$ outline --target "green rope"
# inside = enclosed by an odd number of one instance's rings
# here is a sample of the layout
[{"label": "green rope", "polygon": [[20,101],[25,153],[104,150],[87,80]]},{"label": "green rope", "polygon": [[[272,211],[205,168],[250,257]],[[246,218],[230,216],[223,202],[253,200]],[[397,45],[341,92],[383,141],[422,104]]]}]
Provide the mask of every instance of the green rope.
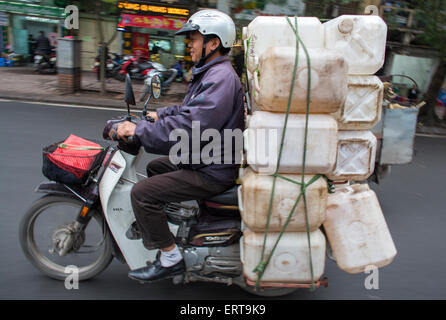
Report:
[{"label": "green rope", "polygon": [[83,150],[104,150],[104,148],[103,147],[85,146],[72,145],[63,143],[62,143],[57,146],[60,148],[66,149]]},{"label": "green rope", "polygon": [[308,79],[307,82],[307,96],[306,115],[305,126],[304,149],[302,171],[302,178],[301,193],[303,194],[305,213],[306,227],[308,244],[309,250],[310,266],[312,282],[311,291],[315,290],[314,278],[314,274],[312,256],[311,243],[309,229],[309,223],[307,206],[306,195],[306,188],[304,179],[306,163],[307,142],[308,132],[309,112],[311,92],[311,63],[309,55],[306,47],[298,35],[297,28],[297,19],[295,19],[296,28],[293,27],[288,17],[286,17],[288,22],[290,26],[296,34],[296,39],[301,43],[305,53],[307,60]]},{"label": "green rope", "polygon": [[323,177],[325,180],[328,186],[328,190],[329,194],[334,194],[335,192],[335,187],[332,181],[330,180],[324,175]]},{"label": "green rope", "polygon": [[249,52],[250,44],[252,36],[252,35],[246,40],[247,42],[247,48],[245,54],[245,58],[244,65],[245,63],[245,68],[247,68],[247,63]]},{"label": "green rope", "polygon": [[[298,185],[302,185],[302,183],[280,175],[278,175],[276,176],[282,179]],[[320,178],[324,176],[322,175],[315,175],[308,183],[304,184],[305,186],[306,187],[307,187],[313,183]]]},{"label": "green rope", "polygon": [[277,177],[289,182],[290,182],[294,184],[301,185],[301,183],[289,178],[277,174]]},{"label": "green rope", "polygon": [[[310,290],[312,291],[315,289],[314,276],[311,247],[310,232],[306,196],[306,188],[319,179],[323,175],[316,175],[307,183],[305,183],[305,174],[306,158],[308,131],[309,113],[311,90],[311,63],[308,52],[304,44],[298,34],[298,30],[297,17],[295,17],[295,29],[287,16],[286,17],[287,21],[292,29],[296,36],[296,51],[295,62],[291,84],[291,86],[282,135],[278,160],[275,173],[273,175],[273,183],[267,217],[265,230],[265,234],[260,262],[253,271],[254,272],[258,273],[258,279],[256,283],[257,288],[260,285],[261,279],[280,240],[288,225],[301,198],[303,197],[304,201],[305,215],[307,238],[309,249],[310,267],[312,282]],[[299,49],[299,42],[301,43],[307,58],[308,73],[307,88],[307,97],[304,144],[304,148],[302,166],[302,170],[301,183],[298,182],[278,174],[283,148],[288,119],[291,103],[298,63]],[[276,241],[266,261],[265,260],[265,250],[270,221],[272,210],[272,205],[274,197],[276,181],[277,177],[301,186],[301,190]]]}]

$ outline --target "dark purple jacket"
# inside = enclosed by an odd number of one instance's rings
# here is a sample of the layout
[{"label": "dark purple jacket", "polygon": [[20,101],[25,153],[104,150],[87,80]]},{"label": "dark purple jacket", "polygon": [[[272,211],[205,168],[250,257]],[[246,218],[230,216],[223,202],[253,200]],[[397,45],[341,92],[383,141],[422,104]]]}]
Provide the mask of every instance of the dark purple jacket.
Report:
[{"label": "dark purple jacket", "polygon": [[[240,164],[239,159],[242,145],[236,143],[232,136],[226,139],[227,143],[232,142],[232,148],[224,148],[225,129],[236,130],[240,139],[244,126],[244,115],[243,92],[240,81],[227,56],[222,56],[193,71],[193,76],[188,88],[186,96],[181,106],[176,105],[157,109],[159,120],[154,123],[142,121],[137,124],[135,134],[147,152],[168,155],[172,147],[180,141],[178,137],[173,141],[169,141],[169,136],[174,129],[183,129],[188,135],[189,150],[182,150],[185,161],[179,164],[180,168],[199,171],[204,174],[207,178],[220,184],[231,184],[235,182]],[[199,138],[192,141],[192,132],[198,133],[198,129],[193,130],[192,126],[194,121],[199,121],[200,135],[207,129],[215,129],[220,135],[221,143],[219,148],[210,147],[213,140],[208,137],[201,142]],[[221,160],[208,164],[205,159],[200,157],[202,151],[214,158],[216,156]],[[224,159],[224,152],[227,152],[226,159],[231,159],[230,163]],[[194,144],[200,148],[194,148]]]}]

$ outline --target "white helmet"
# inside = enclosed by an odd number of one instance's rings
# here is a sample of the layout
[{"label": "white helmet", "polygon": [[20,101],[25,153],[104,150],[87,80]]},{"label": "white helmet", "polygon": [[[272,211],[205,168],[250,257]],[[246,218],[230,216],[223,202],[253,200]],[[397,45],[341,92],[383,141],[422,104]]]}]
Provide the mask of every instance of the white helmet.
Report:
[{"label": "white helmet", "polygon": [[224,48],[231,48],[235,40],[236,36],[235,24],[234,23],[230,16],[220,11],[213,9],[206,9],[197,12],[190,17],[187,22],[175,35],[184,34],[193,31],[199,31],[203,36],[208,35],[215,35],[219,37],[221,44]]}]

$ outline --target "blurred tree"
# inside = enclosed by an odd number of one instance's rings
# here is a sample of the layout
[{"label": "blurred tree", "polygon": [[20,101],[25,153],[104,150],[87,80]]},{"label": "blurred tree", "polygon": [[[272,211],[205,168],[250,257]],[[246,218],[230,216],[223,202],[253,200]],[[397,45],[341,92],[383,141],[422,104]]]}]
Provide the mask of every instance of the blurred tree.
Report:
[{"label": "blurred tree", "polygon": [[[98,42],[98,46],[106,49],[117,36],[117,32],[116,27],[110,39],[106,41],[102,24],[103,17],[115,17],[117,23],[119,13],[116,4],[116,0],[100,0],[96,1],[86,0],[78,0],[80,1],[75,1],[79,7],[79,11],[96,15],[96,29],[99,40]],[[106,79],[105,74],[106,52],[108,50],[99,50],[100,56],[100,69],[101,95],[106,95]]]},{"label": "blurred tree", "polygon": [[66,0],[55,0],[54,3],[55,6],[59,7],[64,8],[70,4],[70,1]]},{"label": "blurred tree", "polygon": [[265,7],[265,2],[267,1],[263,0],[256,0],[255,3],[256,3],[256,7],[261,10],[263,10]]},{"label": "blurred tree", "polygon": [[[411,3],[417,11],[420,17],[423,21],[423,33],[417,36],[418,41],[435,49],[439,54],[439,63],[432,77],[431,82],[424,98],[426,105],[421,108],[419,115],[419,120],[425,125],[431,126],[437,124],[441,121],[436,114],[435,111],[436,100],[440,92],[446,76],[446,0],[432,0],[428,1],[418,0]],[[442,122],[446,122],[445,118]]]}]

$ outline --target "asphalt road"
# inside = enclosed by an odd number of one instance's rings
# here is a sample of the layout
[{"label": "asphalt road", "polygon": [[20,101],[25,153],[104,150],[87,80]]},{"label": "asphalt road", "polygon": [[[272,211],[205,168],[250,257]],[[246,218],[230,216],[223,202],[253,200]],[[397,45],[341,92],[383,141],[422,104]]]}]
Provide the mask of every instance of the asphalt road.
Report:
[{"label": "asphalt road", "polygon": [[[234,286],[203,283],[175,286],[169,281],[144,286],[127,277],[128,267],[115,260],[105,271],[94,279],[80,283],[78,290],[66,290],[63,282],[50,279],[34,268],[26,259],[20,248],[17,232],[20,219],[24,213],[40,195],[32,191],[44,178],[41,173],[42,147],[65,138],[71,133],[87,138],[100,138],[105,120],[120,114],[115,111],[85,109],[14,102],[0,101],[0,155],[0,299],[214,299],[265,299],[253,296]],[[376,191],[397,249],[399,253],[392,264],[379,270],[379,289],[366,289],[365,284],[368,274],[351,275],[341,271],[333,261],[327,259],[325,273],[329,280],[329,287],[317,289],[314,293],[304,288],[282,299],[445,299],[446,279],[443,274],[446,263],[446,242],[444,238],[446,223],[446,209],[444,200],[446,195],[446,138],[417,137],[415,143],[416,154],[412,164],[392,167],[392,172],[379,186],[372,184],[372,188]],[[144,163],[151,157],[146,156],[139,166],[139,171],[143,172]]]}]

